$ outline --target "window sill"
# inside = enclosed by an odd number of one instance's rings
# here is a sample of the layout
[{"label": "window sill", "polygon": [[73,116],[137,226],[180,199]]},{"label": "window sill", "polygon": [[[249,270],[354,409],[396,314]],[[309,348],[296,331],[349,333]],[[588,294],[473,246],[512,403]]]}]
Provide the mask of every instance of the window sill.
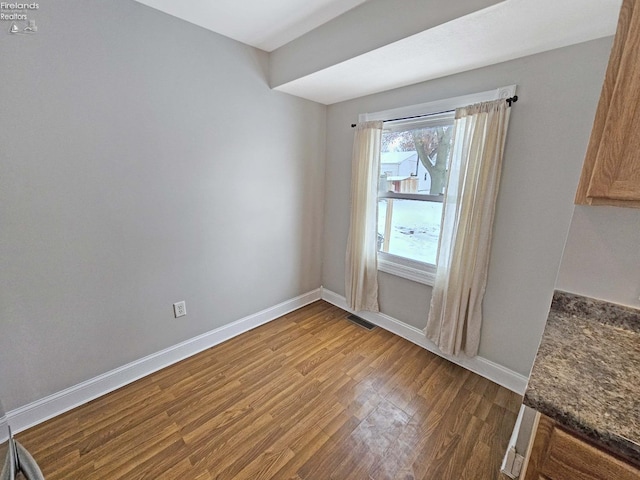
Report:
[{"label": "window sill", "polygon": [[426,285],[433,286],[435,282],[436,265],[427,264],[385,253],[378,253],[378,270]]}]

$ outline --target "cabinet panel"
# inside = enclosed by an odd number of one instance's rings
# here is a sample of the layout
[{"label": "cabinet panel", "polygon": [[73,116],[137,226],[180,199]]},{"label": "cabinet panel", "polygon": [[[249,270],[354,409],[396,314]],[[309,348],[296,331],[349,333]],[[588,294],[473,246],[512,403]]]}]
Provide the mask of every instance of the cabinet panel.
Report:
[{"label": "cabinet panel", "polygon": [[525,480],[640,480],[640,470],[610,454],[565,431],[548,417],[541,415],[538,423],[525,474]]},{"label": "cabinet panel", "polygon": [[595,118],[575,201],[577,204],[614,205],[640,208],[640,93],[640,63],[637,53],[640,43],[640,2],[635,0],[623,0],[616,34]]},{"label": "cabinet panel", "polygon": [[543,467],[543,473],[554,480],[575,480],[579,479],[592,480],[602,479],[621,480],[640,480],[640,472],[629,465],[593,446],[573,436],[558,428],[554,428],[551,438],[548,455]]},{"label": "cabinet panel", "polygon": [[608,111],[601,142],[599,146],[593,173],[587,193],[588,197],[600,197],[622,200],[640,200],[640,93],[640,63],[636,55],[640,50],[640,9],[634,6],[618,72]]}]

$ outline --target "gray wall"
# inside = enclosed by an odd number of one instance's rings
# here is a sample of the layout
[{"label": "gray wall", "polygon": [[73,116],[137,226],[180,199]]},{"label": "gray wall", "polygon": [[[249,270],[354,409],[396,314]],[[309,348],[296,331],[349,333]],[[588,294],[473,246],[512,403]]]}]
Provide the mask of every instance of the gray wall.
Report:
[{"label": "gray wall", "polygon": [[[344,257],[348,226],[350,163],[353,134],[350,124],[356,121],[359,113],[377,111],[492,89],[502,85],[517,84],[519,99],[512,112],[496,214],[487,289],[484,304],[484,322],[479,355],[525,375],[529,373],[545,323],[559,265],[573,210],[573,199],[610,50],[612,38],[605,38],[387,92],[332,105],[328,110],[327,135],[327,163],[325,203],[323,286],[344,295]],[[416,327],[424,328],[432,289],[380,272],[380,303],[383,312]]]},{"label": "gray wall", "polygon": [[557,288],[563,290],[624,305],[640,308],[640,210],[617,207],[576,206],[570,228],[557,281]]},{"label": "gray wall", "polygon": [[[0,397],[10,410],[320,286],[326,107],[270,90],[267,84],[267,54],[128,0],[69,0],[42,3],[35,17],[40,31],[34,36],[11,36],[2,28],[0,44],[0,216],[0,321]],[[188,317],[173,319],[172,302],[186,299]]]}]

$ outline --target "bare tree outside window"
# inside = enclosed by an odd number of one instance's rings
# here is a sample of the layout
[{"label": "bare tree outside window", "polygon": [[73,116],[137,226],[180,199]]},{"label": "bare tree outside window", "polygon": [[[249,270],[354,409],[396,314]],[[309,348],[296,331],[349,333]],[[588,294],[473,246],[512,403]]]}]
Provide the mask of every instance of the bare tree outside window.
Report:
[{"label": "bare tree outside window", "polygon": [[430,177],[430,187],[428,193],[433,196],[443,194],[446,183],[446,175],[449,155],[451,149],[453,128],[452,124],[445,126],[431,127],[395,132],[387,132],[383,135],[381,148],[382,152],[404,152],[415,151]]}]

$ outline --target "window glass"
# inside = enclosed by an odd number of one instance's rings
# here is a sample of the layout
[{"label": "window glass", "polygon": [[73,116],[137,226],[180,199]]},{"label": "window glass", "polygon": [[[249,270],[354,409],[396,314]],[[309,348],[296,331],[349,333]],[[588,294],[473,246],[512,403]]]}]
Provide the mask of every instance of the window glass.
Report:
[{"label": "window glass", "polygon": [[429,264],[435,264],[440,230],[443,196],[446,185],[447,173],[453,133],[453,119],[451,115],[431,119],[385,124],[382,139],[378,192],[378,247],[379,251]]},{"label": "window glass", "polygon": [[[442,210],[442,203],[436,202],[394,199],[379,199],[378,212],[378,249],[391,254],[435,265],[439,238]],[[387,215],[391,210],[389,230],[390,234],[387,238],[388,244],[384,246]]]}]

